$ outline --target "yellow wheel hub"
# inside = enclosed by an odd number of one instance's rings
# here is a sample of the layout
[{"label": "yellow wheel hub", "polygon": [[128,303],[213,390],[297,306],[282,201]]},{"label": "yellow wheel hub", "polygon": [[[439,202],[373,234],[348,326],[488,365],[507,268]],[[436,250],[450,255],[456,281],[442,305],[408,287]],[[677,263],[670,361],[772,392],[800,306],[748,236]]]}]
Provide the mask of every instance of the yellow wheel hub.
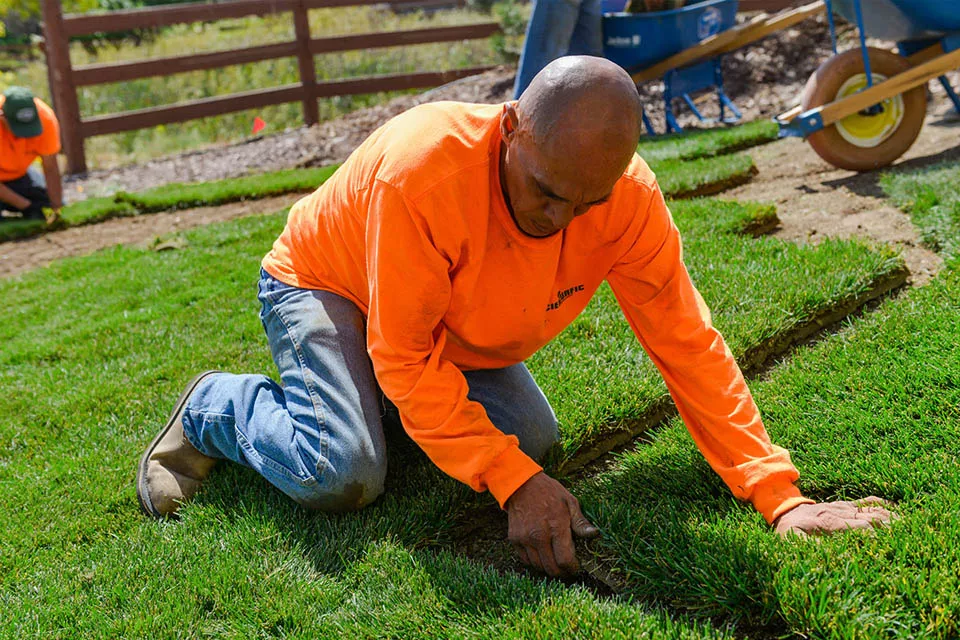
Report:
[{"label": "yellow wheel hub", "polygon": [[[848,143],[862,148],[870,148],[878,146],[896,131],[903,119],[904,107],[902,96],[898,94],[881,102],[882,111],[875,115],[853,114],[836,123],[837,130]],[[836,99],[839,100],[859,92],[867,88],[866,73],[851,76],[840,88]],[[873,84],[877,84],[887,79],[886,75],[872,74]]]}]

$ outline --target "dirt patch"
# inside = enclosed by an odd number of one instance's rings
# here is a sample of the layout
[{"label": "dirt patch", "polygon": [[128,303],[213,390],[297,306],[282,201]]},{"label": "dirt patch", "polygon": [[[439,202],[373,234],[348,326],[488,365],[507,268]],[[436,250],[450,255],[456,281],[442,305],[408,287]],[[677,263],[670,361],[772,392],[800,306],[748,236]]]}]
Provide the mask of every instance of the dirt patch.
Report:
[{"label": "dirt patch", "polygon": [[760,173],[750,182],[725,193],[725,198],[776,203],[781,225],[776,237],[800,243],[817,242],[829,237],[847,238],[857,236],[892,245],[902,250],[911,275],[910,284],[921,285],[929,281],[943,266],[942,257],[922,245],[917,231],[908,216],[890,203],[879,184],[880,176],[885,172],[907,172],[942,162],[960,160],[960,123],[943,95],[934,93],[928,120],[915,144],[901,160],[888,169],[859,174],[834,168],[821,160],[804,141],[792,137],[750,152]]},{"label": "dirt patch", "polygon": [[48,264],[57,259],[88,254],[98,250],[120,244],[149,244],[155,239],[171,233],[209,224],[252,215],[273,213],[293,204],[303,194],[289,194],[255,201],[238,202],[216,207],[205,207],[108,220],[100,223],[74,227],[20,240],[0,243],[0,277],[7,277]]}]

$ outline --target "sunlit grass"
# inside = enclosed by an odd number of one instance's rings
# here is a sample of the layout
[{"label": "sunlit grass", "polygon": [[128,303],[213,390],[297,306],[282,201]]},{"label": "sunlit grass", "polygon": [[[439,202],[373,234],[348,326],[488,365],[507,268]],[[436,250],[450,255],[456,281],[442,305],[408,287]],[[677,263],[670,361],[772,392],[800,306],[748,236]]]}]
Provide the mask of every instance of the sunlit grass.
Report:
[{"label": "sunlit grass", "polygon": [[889,302],[818,345],[803,349],[752,388],[773,441],[789,449],[800,474],[800,490],[819,500],[853,499],[874,494],[896,502],[900,519],[889,529],[870,535],[852,533],[802,542],[779,540],[751,507],[738,505],[701,456],[678,419],[620,458],[612,469],[579,487],[588,511],[605,531],[599,551],[619,567],[627,593],[671,604],[680,609],[768,627],[772,632],[807,637],[856,638],[957,638],[960,627],[960,466],[957,459],[960,425],[960,268],[956,261],[932,283]]},{"label": "sunlit grass", "polygon": [[932,249],[948,256],[956,255],[960,244],[960,168],[953,162],[917,172],[904,173],[894,172],[884,174],[881,179],[881,185],[894,202],[910,214],[912,220],[919,230],[924,243]]}]

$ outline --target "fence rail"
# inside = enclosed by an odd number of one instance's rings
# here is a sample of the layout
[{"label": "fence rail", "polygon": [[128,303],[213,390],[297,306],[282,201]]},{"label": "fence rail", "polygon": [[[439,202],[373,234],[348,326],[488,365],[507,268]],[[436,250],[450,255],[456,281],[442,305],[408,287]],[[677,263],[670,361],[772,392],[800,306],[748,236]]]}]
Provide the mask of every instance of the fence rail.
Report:
[{"label": "fence rail", "polygon": [[[366,77],[317,82],[313,56],[334,52],[487,38],[500,31],[498,22],[489,21],[465,25],[311,38],[307,13],[312,9],[382,4],[382,0],[232,0],[211,4],[187,4],[80,15],[63,15],[60,0],[46,0],[43,4],[47,65],[51,93],[61,126],[62,139],[69,174],[86,172],[84,142],[87,138],[298,101],[303,103],[304,121],[309,125],[319,121],[318,98],[430,87],[488,70],[491,66]],[[134,62],[71,66],[68,43],[71,37],[197,22],[209,22],[232,18],[292,13],[296,40],[209,53],[161,58]],[[82,117],[76,88],[262,61],[279,58],[297,58],[300,82],[287,85],[107,115]],[[392,0],[392,6],[413,5],[423,0]]]}]

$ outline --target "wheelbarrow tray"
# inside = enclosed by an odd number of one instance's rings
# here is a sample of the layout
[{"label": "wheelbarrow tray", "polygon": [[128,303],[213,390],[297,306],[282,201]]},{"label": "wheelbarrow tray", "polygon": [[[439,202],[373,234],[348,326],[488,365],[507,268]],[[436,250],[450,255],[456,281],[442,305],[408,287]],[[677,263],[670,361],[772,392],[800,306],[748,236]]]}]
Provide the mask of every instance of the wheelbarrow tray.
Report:
[{"label": "wheelbarrow tray", "polygon": [[[955,31],[960,32],[960,9],[956,0],[860,0],[865,33],[871,37],[899,41],[938,38]],[[856,24],[855,0],[832,0],[832,4],[836,12],[850,22]]]},{"label": "wheelbarrow tray", "polygon": [[646,13],[608,13],[603,16],[604,57],[629,70],[642,69],[662,61],[711,37],[735,26],[739,0],[710,0],[674,10]]}]

